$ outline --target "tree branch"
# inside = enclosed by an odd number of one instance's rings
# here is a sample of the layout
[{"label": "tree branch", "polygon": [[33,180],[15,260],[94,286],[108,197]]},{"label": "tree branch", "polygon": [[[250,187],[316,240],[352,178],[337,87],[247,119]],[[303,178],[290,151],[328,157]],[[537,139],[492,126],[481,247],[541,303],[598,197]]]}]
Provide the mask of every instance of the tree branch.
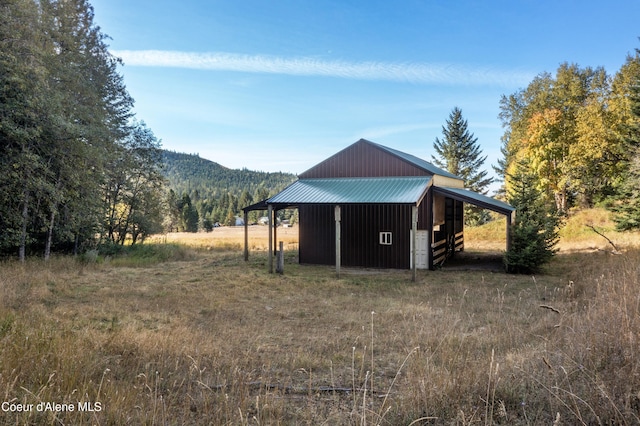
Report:
[{"label": "tree branch", "polygon": [[614,249],[613,253],[615,254],[619,254],[620,252],[615,244],[607,237],[596,229],[594,226],[590,225],[585,225],[592,230],[597,234],[601,236],[606,239],[613,248]]}]

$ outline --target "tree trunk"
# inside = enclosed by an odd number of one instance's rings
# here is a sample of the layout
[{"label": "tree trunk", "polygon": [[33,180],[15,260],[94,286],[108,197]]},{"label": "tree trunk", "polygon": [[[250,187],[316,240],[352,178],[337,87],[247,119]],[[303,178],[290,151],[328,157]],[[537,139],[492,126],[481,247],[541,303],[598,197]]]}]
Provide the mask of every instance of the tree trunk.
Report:
[{"label": "tree trunk", "polygon": [[78,255],[79,245],[79,231],[75,233],[73,253],[75,257],[76,256]]},{"label": "tree trunk", "polygon": [[50,215],[49,228],[48,226],[47,238],[45,246],[44,256],[44,260],[49,261],[52,242],[52,237],[55,219],[55,213],[52,208],[52,210]]},{"label": "tree trunk", "polygon": [[564,189],[560,191],[555,193],[554,196],[557,210],[561,212],[565,212],[566,211],[567,203],[567,194],[566,189]]},{"label": "tree trunk", "polygon": [[24,263],[26,256],[26,249],[27,231],[28,211],[29,195],[28,190],[24,190],[24,195],[22,215],[22,221],[20,238],[19,253],[19,260]]}]

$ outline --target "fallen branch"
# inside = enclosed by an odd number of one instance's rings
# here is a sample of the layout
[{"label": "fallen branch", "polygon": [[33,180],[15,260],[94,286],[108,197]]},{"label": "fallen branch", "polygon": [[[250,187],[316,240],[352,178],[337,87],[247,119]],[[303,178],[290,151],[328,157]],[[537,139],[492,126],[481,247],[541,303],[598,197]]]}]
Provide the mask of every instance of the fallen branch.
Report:
[{"label": "fallen branch", "polygon": [[607,237],[596,229],[594,226],[590,225],[585,225],[592,230],[597,234],[601,236],[607,240],[608,242],[613,248],[614,249],[612,253],[615,254],[620,254],[620,252],[615,244]]},{"label": "fallen branch", "polygon": [[540,308],[542,308],[550,310],[558,314],[560,314],[560,311],[557,309],[551,306],[547,305],[539,305]]}]

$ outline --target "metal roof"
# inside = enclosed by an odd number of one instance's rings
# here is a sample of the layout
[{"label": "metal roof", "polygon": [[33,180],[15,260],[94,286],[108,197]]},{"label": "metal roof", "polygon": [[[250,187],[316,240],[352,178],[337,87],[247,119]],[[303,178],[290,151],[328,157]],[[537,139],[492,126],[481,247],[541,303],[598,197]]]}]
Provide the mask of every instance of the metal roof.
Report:
[{"label": "metal roof", "polygon": [[466,189],[434,186],[434,191],[466,203],[472,204],[482,208],[488,209],[503,214],[508,215],[516,210],[513,206],[501,201]]},{"label": "metal roof", "polygon": [[329,178],[301,179],[295,182],[281,192],[267,200],[267,204],[283,204],[291,206],[302,204],[361,204],[374,203],[417,204],[424,196],[431,180],[430,176],[422,176],[418,177],[387,177],[365,178]]}]

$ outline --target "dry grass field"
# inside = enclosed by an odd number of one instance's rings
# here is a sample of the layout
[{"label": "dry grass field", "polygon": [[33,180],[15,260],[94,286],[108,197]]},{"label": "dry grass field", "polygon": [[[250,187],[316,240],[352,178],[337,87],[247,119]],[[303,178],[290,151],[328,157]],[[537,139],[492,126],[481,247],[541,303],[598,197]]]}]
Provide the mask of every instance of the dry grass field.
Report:
[{"label": "dry grass field", "polygon": [[[11,260],[0,263],[0,424],[176,425],[181,424],[244,425],[300,424],[353,425],[437,425],[640,424],[640,255],[638,234],[615,234],[607,221],[597,224],[623,251],[613,256],[609,242],[592,232],[566,231],[559,254],[542,275],[516,276],[482,270],[419,271],[417,283],[412,282],[410,271],[349,270],[338,280],[331,267],[296,264],[296,228],[277,230],[288,248],[284,275],[267,273],[266,228],[250,227],[250,262],[242,260],[242,229],[217,229],[209,234],[162,236],[135,255],[113,257],[55,258],[46,264],[36,259],[20,264]],[[467,251],[501,250],[502,225],[467,231]]]}]

